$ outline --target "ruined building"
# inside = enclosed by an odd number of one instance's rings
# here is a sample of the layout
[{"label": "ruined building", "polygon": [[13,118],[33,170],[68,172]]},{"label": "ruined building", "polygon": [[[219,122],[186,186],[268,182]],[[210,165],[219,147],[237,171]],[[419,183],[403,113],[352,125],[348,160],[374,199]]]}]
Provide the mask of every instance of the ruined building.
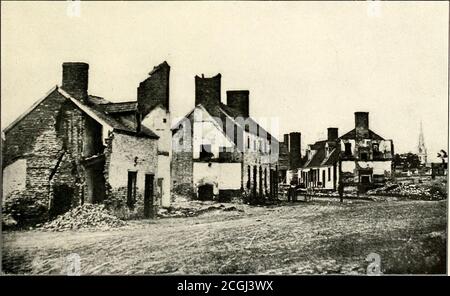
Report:
[{"label": "ruined building", "polygon": [[169,203],[170,176],[164,172],[169,167],[171,136],[169,125],[169,105],[168,84],[170,67],[164,63],[155,68],[148,79],[141,83],[138,89],[138,100],[118,103],[113,103],[103,98],[88,94],[89,65],[85,63],[64,63],[62,69],[62,85],[54,87],[28,110],[3,130],[4,143],[3,166],[3,195],[6,199],[13,195],[33,199],[39,204],[47,208],[50,215],[57,215],[66,211],[71,207],[85,203],[105,203],[122,216],[150,217],[154,210],[154,206]]},{"label": "ruined building", "polygon": [[221,103],[221,74],[208,78],[195,76],[195,107],[179,122],[173,127],[173,142],[172,179],[174,192],[190,192],[198,199],[226,199],[237,196],[244,192],[249,196],[257,198],[276,196],[277,192],[278,158],[278,141],[250,117],[248,90],[227,91],[227,104]]},{"label": "ruined building", "polygon": [[288,134],[284,134],[283,138],[283,142],[279,144],[280,149],[279,158],[279,167],[280,177],[279,181],[282,183],[289,184],[292,179],[297,179],[297,173],[298,169],[302,166],[303,162],[301,151],[301,132],[292,132]]},{"label": "ruined building", "polygon": [[279,182],[282,183],[286,183],[287,181],[287,171],[290,170],[289,146],[289,134],[284,134],[283,137],[283,141],[279,143],[279,158],[278,162],[279,178]]},{"label": "ruined building", "polygon": [[142,121],[142,125],[150,129],[159,136],[157,154],[158,163],[157,188],[157,195],[161,197],[161,201],[159,204],[166,207],[170,205],[171,199],[171,163],[172,143],[171,120],[169,102],[169,86],[170,66],[164,61],[163,63],[155,67],[149,74],[148,78],[139,84],[137,96],[137,111]]},{"label": "ruined building", "polygon": [[384,183],[386,179],[391,176],[392,168],[392,161],[394,153],[393,141],[385,139],[369,129],[369,112],[355,112],[355,128],[338,138],[338,128],[329,128],[327,139],[319,141],[307,147],[307,160],[300,170],[299,178],[299,182],[308,188],[319,188],[323,189],[336,190],[339,183],[349,186],[357,186],[362,189]]},{"label": "ruined building", "polygon": [[306,187],[316,187],[333,190],[337,189],[337,184],[339,172],[338,162],[339,158],[340,148],[338,140],[338,128],[327,128],[327,139],[325,140],[318,141],[313,144],[308,145],[306,152],[306,156],[307,160],[301,169],[299,174],[300,182]]}]

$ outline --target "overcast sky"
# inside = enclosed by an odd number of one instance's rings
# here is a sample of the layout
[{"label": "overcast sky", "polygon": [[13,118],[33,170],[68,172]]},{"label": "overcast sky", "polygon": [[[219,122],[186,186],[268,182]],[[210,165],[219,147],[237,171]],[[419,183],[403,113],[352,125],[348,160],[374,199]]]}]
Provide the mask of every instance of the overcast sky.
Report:
[{"label": "overcast sky", "polygon": [[302,132],[302,149],[306,144],[326,138],[326,127],[338,127],[340,136],[354,127],[354,111],[370,111],[370,128],[385,138],[393,139],[396,152],[416,152],[421,119],[430,158],[435,161],[436,151],[447,147],[448,139],[448,57],[448,2],[401,2],[372,4],[367,2],[187,2],[167,3],[149,2],[81,3],[80,17],[71,17],[68,13],[69,2],[57,2],[2,2],[1,29],[1,79],[2,127],[6,126],[55,85],[61,83],[61,64],[66,61],[84,61],[90,63],[89,92],[114,101],[135,100],[138,83],[145,79],[154,66],[166,60],[171,66],[170,91],[171,109],[173,116],[181,116],[194,107],[194,76],[203,73],[207,76],[222,73],[222,99],[225,103],[225,91],[229,89],[250,89],[250,114],[257,119],[262,117],[279,118],[279,136],[286,132],[297,131]]}]

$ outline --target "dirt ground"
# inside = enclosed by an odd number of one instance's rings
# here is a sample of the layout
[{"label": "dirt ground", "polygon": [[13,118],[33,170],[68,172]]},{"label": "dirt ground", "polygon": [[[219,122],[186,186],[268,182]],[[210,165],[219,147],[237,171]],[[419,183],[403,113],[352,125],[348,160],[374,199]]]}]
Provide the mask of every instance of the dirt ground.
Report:
[{"label": "dirt ground", "polygon": [[230,274],[243,273],[278,274],[365,274],[369,263],[366,259],[371,252],[380,255],[381,270],[384,274],[413,273],[446,273],[446,255],[447,201],[346,201],[342,204],[336,199],[318,198],[311,202],[305,203],[283,204],[269,207],[234,205],[238,210],[216,210],[204,213],[196,217],[132,221],[127,226],[106,232],[97,230],[46,232],[38,230],[3,232],[3,273],[48,274],[60,274],[65,272],[65,260],[70,253],[77,253],[81,259],[80,269],[82,274]]}]

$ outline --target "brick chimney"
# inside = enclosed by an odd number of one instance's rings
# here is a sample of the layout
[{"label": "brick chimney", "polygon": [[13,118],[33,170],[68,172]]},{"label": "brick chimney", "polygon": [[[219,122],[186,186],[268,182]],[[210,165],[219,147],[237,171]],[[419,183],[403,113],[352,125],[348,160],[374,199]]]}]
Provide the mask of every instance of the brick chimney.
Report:
[{"label": "brick chimney", "polygon": [[338,137],[338,128],[333,128],[331,127],[327,129],[327,141],[335,141]]},{"label": "brick chimney", "polygon": [[64,90],[75,98],[81,101],[86,102],[88,98],[88,76],[89,66],[87,63],[77,62],[67,62],[62,65],[63,70],[62,75],[62,87]]},{"label": "brick chimney", "polygon": [[220,73],[215,76],[210,78],[205,78],[202,73],[202,77],[195,76],[195,105],[200,104],[205,104],[203,105],[211,104],[215,104],[219,105],[221,101],[221,75]]},{"label": "brick chimney", "polygon": [[355,124],[356,138],[362,139],[364,138],[368,138],[369,136],[369,113],[367,112],[355,112]]},{"label": "brick chimney", "polygon": [[289,139],[290,145],[289,149],[290,155],[290,163],[291,169],[295,169],[300,167],[301,155],[301,133],[299,132],[291,132],[289,135]]},{"label": "brick chimney", "polygon": [[228,91],[226,92],[227,96],[227,105],[232,108],[236,110],[239,114],[241,116],[245,118],[249,117],[249,91],[247,90],[235,90],[233,91]]},{"label": "brick chimney", "polygon": [[169,112],[169,85],[170,67],[168,63],[165,61],[159,65],[154,67],[152,71],[149,73],[149,77],[140,83],[137,89],[138,110],[143,118],[157,105],[160,104]]},{"label": "brick chimney", "polygon": [[284,134],[283,137],[283,142],[286,146],[288,151],[289,151],[289,134]]}]

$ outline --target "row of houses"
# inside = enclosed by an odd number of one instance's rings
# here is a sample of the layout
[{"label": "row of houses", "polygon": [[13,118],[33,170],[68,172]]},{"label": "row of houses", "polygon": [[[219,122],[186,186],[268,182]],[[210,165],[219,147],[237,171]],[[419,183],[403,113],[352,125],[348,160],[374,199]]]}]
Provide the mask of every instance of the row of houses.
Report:
[{"label": "row of houses", "polygon": [[[384,184],[387,179],[391,178],[392,172],[392,162],[394,154],[394,146],[392,140],[384,138],[373,131],[369,127],[369,112],[355,112],[355,128],[339,137],[338,128],[333,127],[327,128],[327,139],[320,140],[308,145],[305,157],[298,156],[299,161],[292,163],[292,156],[290,156],[291,162],[290,168],[287,172],[286,183],[292,183],[297,184],[304,188],[312,188],[324,190],[337,190],[340,184],[346,186],[357,187],[359,191],[363,191],[371,187]],[[298,154],[299,148],[288,152]]]},{"label": "row of houses", "polygon": [[328,129],[328,138],[308,146],[306,156],[301,157],[301,134],[297,132],[286,135],[281,143],[250,116],[249,104],[250,90],[230,90],[226,92],[226,104],[222,103],[221,74],[211,77],[195,76],[195,104],[190,112],[172,126],[169,98],[170,67],[166,61],[155,67],[137,87],[137,99],[117,103],[89,93],[89,65],[85,63],[71,62],[62,64],[62,84],[53,87],[29,109],[2,131],[3,200],[16,196],[31,199],[48,209],[50,215],[57,215],[83,203],[104,203],[124,217],[151,217],[157,206],[169,207],[177,193],[200,199],[213,199],[228,200],[234,197],[246,196],[253,200],[276,198],[278,194],[278,183],[295,180],[307,187],[319,187],[335,190],[338,182],[357,183],[381,183],[389,173],[393,150],[392,140],[386,140],[369,130],[367,113],[355,113],[355,129],[338,138],[337,128]]},{"label": "row of houses", "polygon": [[2,142],[3,202],[11,197],[28,198],[47,208],[51,215],[58,215],[77,205],[85,203],[104,203],[125,217],[150,217],[154,211],[155,206],[169,206],[173,200],[173,192],[189,193],[201,199],[221,198],[228,199],[243,192],[256,198],[276,196],[277,173],[277,140],[249,116],[249,90],[227,91],[227,104],[221,103],[221,75],[209,78],[195,76],[195,106],[185,117],[172,128],[169,95],[170,66],[165,62],[155,67],[137,87],[137,99],[116,103],[89,93],[89,65],[85,63],[71,62],[62,64],[62,84],[53,87],[24,113],[2,131]]}]

